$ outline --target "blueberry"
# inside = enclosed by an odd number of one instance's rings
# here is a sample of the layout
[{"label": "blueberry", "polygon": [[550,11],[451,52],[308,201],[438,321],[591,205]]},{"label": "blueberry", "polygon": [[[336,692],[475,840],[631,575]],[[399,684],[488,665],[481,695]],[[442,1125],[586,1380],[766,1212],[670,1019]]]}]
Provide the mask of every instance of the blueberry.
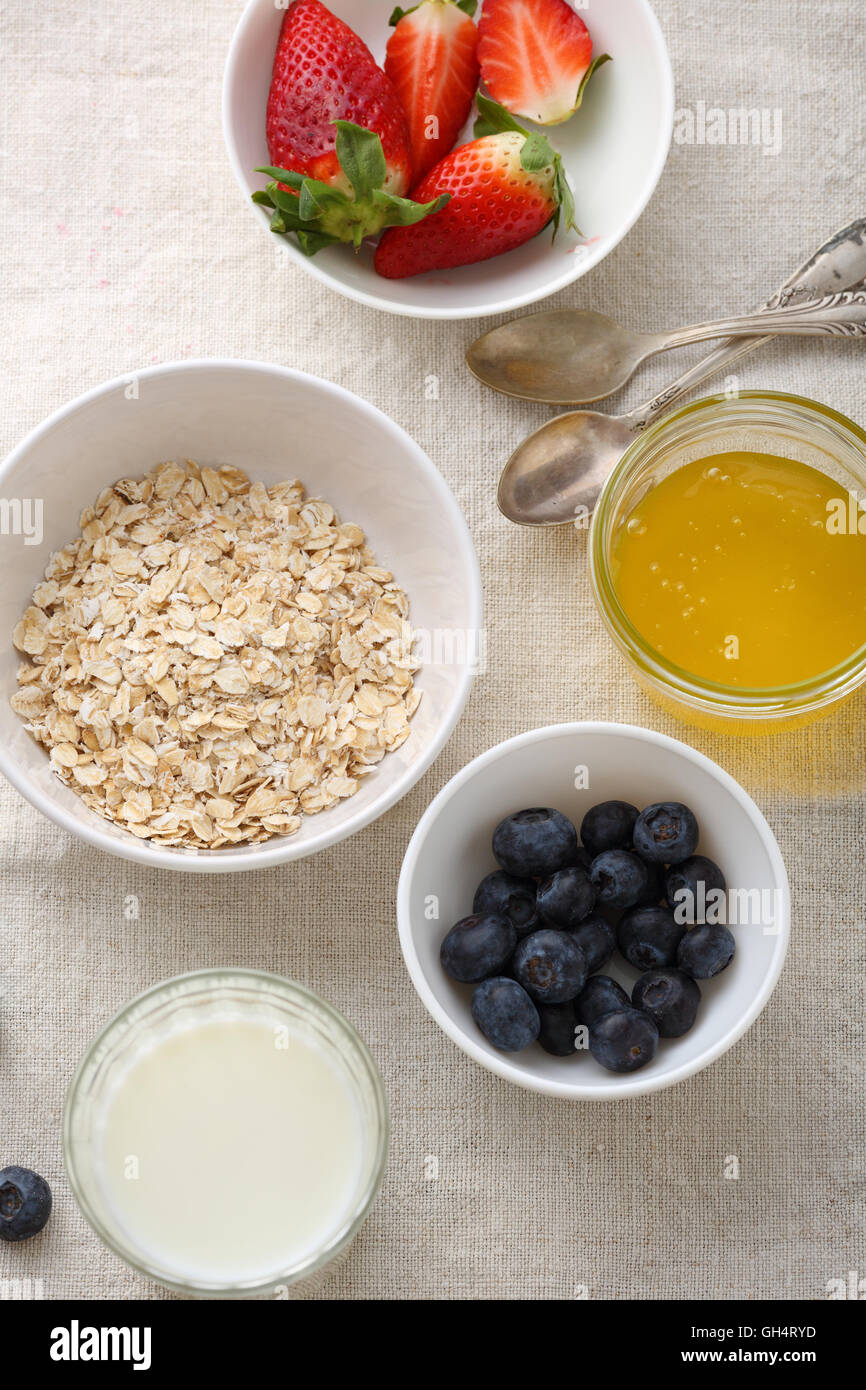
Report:
[{"label": "blueberry", "polygon": [[536,903],[536,886],[532,880],[520,879],[499,870],[488,874],[477,887],[473,903],[473,913],[486,915],[490,913],[507,916],[514,926],[519,936],[524,935],[540,926]]},{"label": "blueberry", "polygon": [[575,1001],[575,1014],[579,1023],[589,1026],[606,1013],[630,1007],[630,1001],[627,993],[611,976],[597,975],[589,979]]},{"label": "blueberry", "polygon": [[616,849],[603,852],[593,860],[590,876],[597,893],[597,904],[606,908],[621,910],[635,905],[648,893],[652,882],[649,868],[634,854],[627,850]]},{"label": "blueberry", "polygon": [[654,803],[640,813],[634,826],[633,845],[638,854],[649,862],[663,864],[679,864],[694,854],[698,844],[699,830],[696,818],[688,807],[680,803]]},{"label": "blueberry", "polygon": [[513,968],[516,979],[537,1003],[557,1003],[573,1000],[583,987],[586,979],[586,960],[582,949],[575,943],[570,934],[549,929],[542,929],[523,939],[518,945],[513,957]]},{"label": "blueberry", "polygon": [[48,1221],[52,1206],[52,1195],[48,1183],[38,1174],[30,1170],[16,1166],[11,1166],[0,1171],[0,1240],[10,1242],[24,1241],[37,1234]]},{"label": "blueberry", "polygon": [[673,866],[667,872],[665,878],[665,895],[669,904],[677,913],[678,919],[690,923],[703,922],[707,896],[711,892],[726,891],[726,879],[716,862],[702,855],[695,855],[681,863]]},{"label": "blueberry", "polygon": [[589,916],[595,904],[596,892],[586,872],[581,867],[569,867],[559,871],[539,884],[537,894],[537,903],[540,914],[546,924],[562,929],[572,929]]},{"label": "blueberry", "polygon": [[596,915],[587,919],[569,932],[570,936],[581,949],[586,959],[587,974],[592,975],[606,964],[615,950],[616,942],[614,928],[603,918]]},{"label": "blueberry", "polygon": [[512,923],[502,915],[488,914],[470,916],[459,921],[445,936],[440,949],[440,959],[443,970],[453,979],[462,982],[476,982],[501,973],[506,966],[517,943],[517,933]]},{"label": "blueberry", "polygon": [[606,1013],[595,1021],[589,1028],[589,1049],[595,1060],[608,1070],[620,1073],[631,1072],[641,1067],[651,1060],[655,1054],[659,1038],[659,1031],[654,1021],[649,1015],[631,1007],[625,1007],[619,1010]]},{"label": "blueberry", "polygon": [[497,861],[506,872],[519,877],[545,878],[576,862],[578,848],[576,831],[571,822],[558,811],[547,808],[529,808],[507,817],[498,825],[493,835],[493,852]]},{"label": "blueberry", "polygon": [[485,980],[474,990],[471,1003],[472,1016],[480,1030],[492,1045],[501,1051],[516,1052],[527,1047],[539,1037],[540,1021],[538,1011],[526,991],[514,980],[502,977]]},{"label": "blueberry", "polygon": [[679,969],[670,968],[648,971],[636,981],[632,994],[633,1007],[647,1012],[657,1025],[661,1037],[678,1037],[686,1033],[694,1023],[701,997],[700,990],[693,980]]},{"label": "blueberry", "polygon": [[591,866],[592,857],[588,851],[582,846],[578,846],[575,855],[574,864],[588,873]]},{"label": "blueberry", "polygon": [[631,847],[634,827],[639,809],[624,801],[610,800],[599,804],[591,808],[584,817],[580,829],[580,839],[594,858],[606,850]]},{"label": "blueberry", "polygon": [[575,1028],[576,1022],[573,1000],[562,1003],[537,1005],[540,1022],[538,1041],[542,1048],[552,1055],[562,1057],[575,1055],[576,1049]]},{"label": "blueberry", "polygon": [[617,928],[617,941],[620,951],[627,961],[641,971],[645,971],[672,965],[676,962],[677,950],[686,928],[677,923],[672,912],[667,907],[636,907],[625,913]]},{"label": "blueberry", "polygon": [[665,895],[664,869],[662,865],[648,863],[642,860],[649,874],[649,881],[647,889],[635,906],[656,906],[661,902]]},{"label": "blueberry", "polygon": [[694,979],[706,979],[717,975],[729,965],[735,953],[735,940],[728,928],[721,925],[699,925],[685,932],[679,945],[676,962],[679,968]]}]

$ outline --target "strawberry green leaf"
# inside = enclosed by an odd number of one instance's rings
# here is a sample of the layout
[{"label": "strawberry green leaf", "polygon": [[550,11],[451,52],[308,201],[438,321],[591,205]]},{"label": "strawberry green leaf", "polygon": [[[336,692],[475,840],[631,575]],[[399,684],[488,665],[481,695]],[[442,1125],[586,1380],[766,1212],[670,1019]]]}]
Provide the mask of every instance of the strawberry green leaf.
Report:
[{"label": "strawberry green leaf", "polygon": [[413,225],[439,211],[450,201],[451,194],[444,194],[425,204],[416,203],[411,200],[393,195],[384,190],[377,190],[373,195],[374,201],[384,207],[386,211],[385,226],[404,226]]},{"label": "strawberry green leaf", "polygon": [[607,62],[612,61],[610,54],[603,54],[594,58],[584,74],[579,86],[574,105],[573,111],[575,111],[581,106],[586,90],[589,81],[596,71]]},{"label": "strawberry green leaf", "polygon": [[299,194],[295,201],[298,214],[303,222],[313,222],[322,214],[333,208],[344,206],[349,201],[342,191],[328,184],[309,178],[303,181]]},{"label": "strawberry green leaf", "polygon": [[297,234],[297,240],[301,250],[306,256],[311,257],[321,250],[330,245],[339,244],[339,238],[315,231],[299,230]]},{"label": "strawberry green leaf", "polygon": [[557,210],[554,217],[554,240],[561,221],[566,230],[580,231],[575,221],[575,208],[573,194],[563,166],[561,156],[557,154],[554,161],[555,177],[554,191],[557,204]]},{"label": "strawberry green leaf", "polygon": [[457,7],[471,18],[474,18],[477,8],[477,0],[457,0]]},{"label": "strawberry green leaf", "polygon": [[[299,215],[297,198],[278,191],[279,200],[274,203],[274,212],[271,220],[272,224],[271,230],[278,230],[282,232],[295,231],[304,226],[304,223]],[[272,225],[275,218],[282,224],[278,229]]]},{"label": "strawberry green leaf", "polygon": [[557,157],[548,140],[537,131],[528,135],[521,151],[521,166],[528,172],[538,172],[552,165]]},{"label": "strawberry green leaf", "polygon": [[299,202],[297,195],[289,193],[282,189],[275,183],[270,183],[267,188],[266,193],[274,206],[285,212],[297,214]]},{"label": "strawberry green leaf", "polygon": [[268,193],[263,190],[258,190],[251,195],[251,200],[255,203],[262,206],[273,209],[275,206],[274,202]]},{"label": "strawberry green leaf", "polygon": [[352,185],[358,202],[364,199],[382,186],[387,176],[387,164],[380,137],[372,131],[343,120],[339,120],[334,123],[337,127],[336,152],[340,166]]},{"label": "strawberry green leaf", "polygon": [[304,182],[298,196],[298,214],[303,223],[314,223],[322,209],[322,204],[316,200],[315,194]]},{"label": "strawberry green leaf", "polygon": [[295,189],[299,189],[303,181],[303,175],[296,172],[269,166],[261,166],[254,171],[257,172],[267,174],[270,178]]},{"label": "strawberry green leaf", "polygon": [[[305,189],[322,204],[335,201],[345,200],[347,195],[340,189],[329,183],[308,177],[304,177],[299,187],[299,193]],[[283,194],[284,197],[293,197],[293,194]]]},{"label": "strawberry green leaf", "polygon": [[287,226],[280,211],[275,209],[272,214],[270,220],[270,231],[281,234],[287,232]]},{"label": "strawberry green leaf", "polygon": [[487,135],[509,131],[527,134],[525,130],[504,107],[490,98],[479,94],[476,98],[476,103],[479,115],[474,128],[475,138],[481,138]]}]

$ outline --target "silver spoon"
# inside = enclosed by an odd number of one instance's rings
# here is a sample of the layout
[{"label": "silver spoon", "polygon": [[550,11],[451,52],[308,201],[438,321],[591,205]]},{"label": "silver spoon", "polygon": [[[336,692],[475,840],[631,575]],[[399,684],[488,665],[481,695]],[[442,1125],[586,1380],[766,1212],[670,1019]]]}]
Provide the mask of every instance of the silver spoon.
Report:
[{"label": "silver spoon", "polygon": [[[510,521],[527,526],[550,526],[571,523],[582,508],[592,511],[604,481],[627,447],[650,422],[702,382],[773,339],[769,335],[758,338],[731,339],[700,360],[648,402],[623,415],[614,416],[595,411],[576,411],[557,416],[531,435],[514,453],[502,473],[498,493],[499,508]],[[861,285],[866,278],[866,217],[838,231],[801,266],[782,287],[781,297],[794,290],[811,299]],[[774,308],[780,299],[778,294],[769,303]]]},{"label": "silver spoon", "polygon": [[866,296],[846,292],[825,295],[807,303],[792,304],[777,297],[775,309],[655,334],[636,333],[592,310],[563,309],[521,317],[494,329],[475,341],[465,355],[472,373],[485,384],[505,395],[557,405],[588,403],[601,399],[622,388],[642,362],[661,351],[715,338],[751,335],[764,331],[778,334],[863,336],[866,331]]}]

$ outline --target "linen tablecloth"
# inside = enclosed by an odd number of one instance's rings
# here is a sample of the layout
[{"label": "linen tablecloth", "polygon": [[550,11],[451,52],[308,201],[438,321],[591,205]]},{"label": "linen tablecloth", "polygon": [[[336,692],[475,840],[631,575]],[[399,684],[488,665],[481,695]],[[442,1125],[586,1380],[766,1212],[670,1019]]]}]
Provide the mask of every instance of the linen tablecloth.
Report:
[{"label": "linen tablecloth", "polygon": [[[590,600],[583,535],[521,532],[501,519],[493,497],[500,464],[546,409],[493,396],[467,375],[461,355],[479,326],[393,319],[342,299],[292,267],[275,276],[275,257],[233,185],[219,120],[222,64],[242,6],[235,0],[151,0],[147,5],[8,1],[3,8],[2,254],[5,365],[0,430],[3,453],[51,410],[108,377],[162,360],[212,355],[258,358],[304,368],[360,393],[403,425],[442,469],[468,519],[483,569],[490,657],[459,727],[437,762],[405,800],[357,837],[303,863],[250,876],[207,878],[156,873],[98,853],[55,829],[7,786],[0,789],[0,1162],[33,1166],[52,1182],[56,1209],[45,1234],[25,1246],[0,1247],[0,1294],[27,1277],[45,1297],[168,1297],[104,1250],[76,1210],[61,1164],[60,1126],[64,1092],[77,1059],[100,1026],[137,991],[173,973],[214,964],[267,968],[302,980],[345,1012],[367,1040],[386,1077],[394,1136],[383,1194],[348,1258],[315,1295],[323,1299],[517,1298],[827,1298],[828,1282],[866,1269],[862,1216],[864,853],[864,698],[817,726],[770,742],[729,740],[683,729],[636,691],[611,647]],[[473,1064],[438,1030],[415,995],[399,952],[393,900],[402,854],[423,808],[458,767],[493,743],[537,724],[578,718],[635,721],[687,739],[723,764],[759,802],[781,843],[793,886],[793,934],[787,966],[770,1004],[750,1032],[711,1069],[659,1095],[612,1106],[563,1104],[507,1085]],[[641,330],[676,325],[755,307],[834,229],[863,212],[865,23],[862,0],[759,0],[737,6],[656,0],[675,70],[678,108],[749,106],[782,114],[780,149],[674,143],[658,191],[637,226],[600,268],[549,303],[598,308]],[[857,345],[804,341],[773,346],[738,367],[741,385],[798,390],[865,421],[866,375]],[[621,399],[627,407],[671,375],[671,358],[648,367]],[[739,1157],[739,1179],[725,1179],[726,1156]],[[137,920],[124,913],[130,895],[141,905]],[[424,386],[438,377],[438,401]]]}]

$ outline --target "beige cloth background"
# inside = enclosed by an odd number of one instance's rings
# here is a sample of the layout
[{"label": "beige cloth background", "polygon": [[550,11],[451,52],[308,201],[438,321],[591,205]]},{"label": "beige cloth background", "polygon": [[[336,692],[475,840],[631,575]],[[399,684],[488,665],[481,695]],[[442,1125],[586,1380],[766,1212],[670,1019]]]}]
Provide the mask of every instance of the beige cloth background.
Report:
[{"label": "beige cloth background", "polygon": [[[60,1125],[64,1091],[77,1058],[102,1023],[135,992],[172,973],[216,963],[263,967],[296,977],[327,996],[362,1030],[383,1070],[393,1112],[393,1144],[383,1196],[347,1260],[320,1291],[320,1298],[571,1298],[582,1284],[593,1298],[826,1298],[826,1281],[866,1267],[862,1219],[864,848],[863,698],[821,726],[770,743],[734,742],[685,731],[638,694],[617,662],[591,604],[581,537],[513,530],[496,512],[493,489],[501,461],[546,410],[494,397],[469,378],[460,359],[477,326],[396,320],[342,300],[296,270],[280,275],[231,178],[218,125],[221,71],[240,0],[44,1],[8,0],[3,9],[4,95],[2,245],[5,358],[1,451],[63,402],[112,375],[160,360],[212,354],[261,358],[307,368],[367,397],[409,430],[445,474],[469,519],[484,573],[491,661],[448,748],[404,802],[353,840],[288,869],[211,880],[149,872],[91,850],[54,829],[5,784],[0,789],[0,1160],[39,1168],[53,1184],[57,1208],[47,1232],[29,1245],[0,1249],[0,1278],[40,1278],[45,1297],[165,1297],[102,1249],[75,1209],[61,1166]],[[613,1107],[571,1107],[509,1087],[474,1065],[439,1032],[415,996],[399,952],[392,901],[403,851],[419,815],[443,782],[481,749],[533,725],[582,717],[635,721],[685,737],[725,765],[757,799],[780,839],[792,880],[795,925],[787,968],[769,1007],[747,1036],[710,1070],[663,1094]],[[675,145],[654,201],[626,242],[586,279],[551,302],[597,307],[638,328],[671,326],[755,306],[834,228],[863,212],[865,23],[862,0],[760,0],[735,6],[656,0],[675,68],[678,103],[782,109],[784,146],[776,158],[756,148]],[[742,385],[800,390],[866,421],[864,358],[854,345],[805,342],[769,349],[740,368]],[[670,361],[644,371],[626,405],[671,374]],[[727,1154],[740,1156],[740,1181],[723,1180]],[[441,400],[424,399],[428,375],[440,377]],[[125,921],[124,899],[136,894],[141,918]],[[425,1180],[425,1156],[439,1158],[439,1180]]]}]

